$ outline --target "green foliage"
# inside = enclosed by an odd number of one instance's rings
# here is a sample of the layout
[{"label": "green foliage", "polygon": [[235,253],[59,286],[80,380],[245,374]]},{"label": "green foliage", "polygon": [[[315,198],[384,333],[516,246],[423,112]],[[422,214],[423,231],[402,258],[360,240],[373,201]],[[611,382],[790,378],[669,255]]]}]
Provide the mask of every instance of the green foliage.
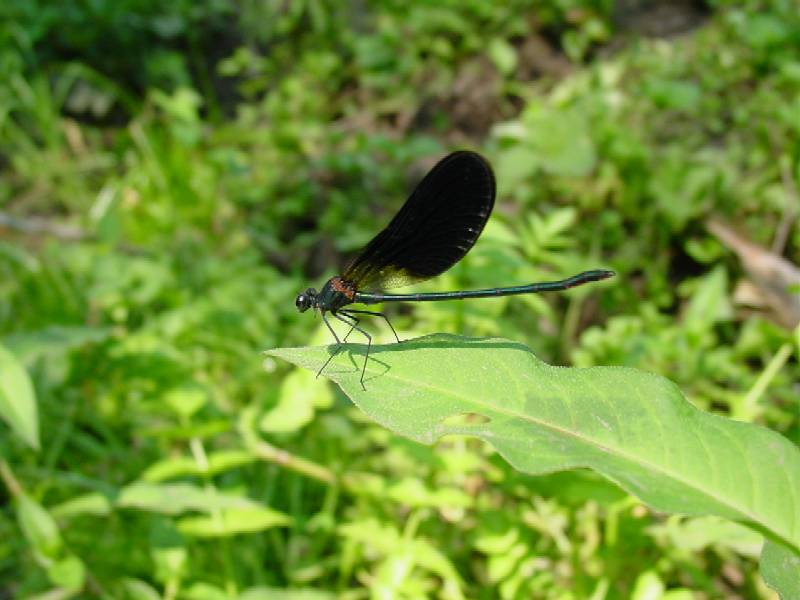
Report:
[{"label": "green foliage", "polygon": [[[779,447],[800,443],[800,334],[742,298],[743,264],[705,228],[709,216],[724,217],[754,242],[800,265],[797,213],[800,17],[792,0],[717,0],[708,11],[656,16],[631,4],[600,0],[426,1],[81,2],[6,0],[0,11],[0,307],[0,596],[139,598],[587,598],[773,598],[758,572],[763,537],[726,519],[656,513],[615,484],[585,469],[537,476],[518,472],[481,440],[452,435],[425,447],[377,426],[323,379],[259,354],[264,348],[329,343],[322,322],[293,310],[293,295],[336,271],[391,215],[432,160],[454,147],[480,148],[496,167],[500,192],[494,217],[464,262],[420,290],[462,289],[557,278],[586,268],[609,267],[619,272],[614,281],[557,295],[392,308],[389,315],[404,339],[436,331],[514,339],[551,364],[626,366],[664,375],[704,414],[695,422],[764,432],[719,419],[726,416],[772,428]],[[756,512],[768,540],[760,566],[765,580],[792,598],[791,561],[778,493],[755,485],[728,494],[739,504],[745,493],[778,509]],[[637,34],[640,19],[688,24],[682,35],[652,39]],[[667,385],[665,405],[700,415]],[[622,428],[639,426],[648,415],[631,407]],[[783,472],[766,463],[754,475],[770,483]],[[393,337],[379,321],[367,325],[378,343]],[[473,430],[488,426],[466,418],[447,427]],[[524,453],[523,461],[545,460],[543,451]],[[583,420],[602,408],[589,401]]]},{"label": "green foliage", "polygon": [[2,346],[0,346],[0,415],[17,435],[33,448],[38,450],[40,443],[38,425],[38,415],[35,396],[29,376],[15,356]]}]

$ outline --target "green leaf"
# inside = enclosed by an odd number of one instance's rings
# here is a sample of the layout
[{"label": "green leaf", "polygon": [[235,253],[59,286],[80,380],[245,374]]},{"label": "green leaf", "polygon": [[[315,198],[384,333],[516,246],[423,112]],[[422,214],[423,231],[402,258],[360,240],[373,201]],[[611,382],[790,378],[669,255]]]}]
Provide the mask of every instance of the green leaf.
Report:
[{"label": "green leaf", "polygon": [[[800,548],[800,451],[785,438],[765,428],[704,413],[687,402],[676,385],[661,377],[630,368],[613,367],[573,368],[552,367],[539,360],[525,345],[502,339],[475,339],[438,334],[389,345],[373,346],[366,369],[365,392],[359,381],[365,346],[348,344],[324,371],[367,414],[396,433],[427,444],[446,434],[470,434],[490,442],[516,469],[534,474],[584,467],[598,471],[657,510],[695,515],[712,514],[748,525],[797,553]],[[317,370],[335,347],[273,349],[270,353],[311,370]],[[447,421],[462,414],[480,415],[484,419]]]},{"label": "green leaf", "polygon": [[181,596],[187,600],[230,600],[232,597],[221,588],[205,583],[198,582],[190,586],[183,591]]},{"label": "green leaf", "polygon": [[410,539],[402,535],[392,526],[380,523],[375,519],[371,518],[360,521],[346,523],[338,527],[337,532],[344,538],[364,544],[381,554],[389,556],[398,555],[408,556],[409,561],[418,566],[431,571],[443,578],[450,585],[460,589],[461,580],[458,573],[448,558],[444,555],[432,544],[426,540],[418,538]]},{"label": "green leaf", "polygon": [[287,589],[268,587],[253,587],[244,591],[239,595],[238,600],[333,600],[337,596],[331,592],[311,589],[307,588],[293,589]]},{"label": "green leaf", "polygon": [[171,457],[157,462],[146,469],[141,477],[148,482],[158,482],[173,478],[187,476],[213,476],[223,472],[243,466],[256,460],[252,455],[242,450],[221,450],[209,454],[207,458],[208,465],[204,468],[194,457],[184,456]]},{"label": "green leaf", "polygon": [[702,278],[694,291],[683,316],[684,325],[690,332],[701,333],[707,331],[718,322],[732,318],[733,310],[727,296],[728,280],[727,273],[723,266],[714,269]]},{"label": "green leaf", "polygon": [[702,99],[701,89],[694,83],[682,81],[657,79],[652,79],[645,83],[645,92],[653,101],[658,107],[662,108],[689,111],[696,110]]},{"label": "green leaf", "polygon": [[0,415],[8,424],[15,433],[34,449],[39,449],[38,419],[38,413],[34,390],[28,373],[16,357],[7,350],[4,346],[0,345]]},{"label": "green leaf", "polygon": [[13,333],[4,338],[4,342],[22,362],[29,365],[40,359],[53,360],[87,344],[94,343],[99,343],[109,338],[111,334],[111,328],[75,326],[49,326],[38,330]]},{"label": "green leaf", "polygon": [[763,536],[750,529],[739,524],[712,516],[696,517],[682,517],[675,515],[669,518],[662,523],[648,527],[647,532],[654,537],[661,540],[662,545],[690,552],[699,552],[711,546],[719,548],[730,548],[742,556],[747,556],[757,559],[762,550],[763,542]]},{"label": "green leaf", "polygon": [[597,154],[594,142],[591,136],[589,124],[585,114],[574,108],[557,108],[538,103],[530,103],[523,112],[523,121],[527,129],[527,136],[523,142],[526,147],[534,151],[541,166],[550,174],[568,177],[583,177],[589,174],[594,168],[597,161]]},{"label": "green leaf", "polygon": [[315,406],[325,407],[330,405],[333,399],[330,388],[321,380],[317,379],[311,374],[304,372],[296,372],[288,375],[282,383],[278,403],[261,418],[259,425],[262,431],[270,433],[287,433],[299,430],[312,420]]},{"label": "green leaf", "polygon": [[387,491],[387,495],[394,500],[408,506],[421,507],[425,506],[436,507],[472,507],[473,501],[470,496],[461,490],[450,487],[445,487],[434,490],[429,489],[417,478],[408,477],[390,486]]},{"label": "green leaf", "polygon": [[16,509],[18,522],[26,539],[35,550],[44,556],[54,558],[61,551],[63,544],[57,524],[47,510],[27,495],[23,493],[18,496]]},{"label": "green leaf", "polygon": [[174,410],[176,414],[186,419],[188,419],[204,406],[208,399],[208,391],[202,386],[195,383],[190,383],[170,389],[164,396],[164,400],[165,404]]},{"label": "green leaf", "polygon": [[122,489],[117,500],[117,505],[126,508],[135,508],[170,515],[175,515],[192,510],[209,512],[214,510],[228,508],[247,508],[255,505],[250,499],[221,492],[213,488],[205,489],[189,484],[178,483],[174,484],[155,484],[144,482],[135,482]]},{"label": "green leaf", "polygon": [[148,583],[139,579],[129,578],[122,579],[121,585],[124,590],[126,600],[161,600],[161,595]]},{"label": "green leaf", "polygon": [[182,578],[185,574],[190,564],[189,554],[185,541],[172,520],[155,518],[151,520],[149,536],[150,555],[153,565],[153,574],[156,580],[165,583]]},{"label": "green leaf", "polygon": [[790,26],[777,15],[765,14],[756,14],[747,18],[746,26],[742,27],[742,31],[748,43],[758,49],[763,49],[777,46],[784,43],[791,34]]},{"label": "green leaf", "polygon": [[495,37],[489,43],[487,49],[487,54],[497,68],[503,75],[510,75],[516,67],[517,63],[517,57],[515,48],[507,41],[500,37]]},{"label": "green leaf", "polygon": [[77,591],[83,588],[85,580],[86,571],[84,563],[77,557],[70,555],[51,564],[47,570],[48,577],[53,585],[72,591]]},{"label": "green leaf", "polygon": [[658,600],[662,597],[666,587],[656,571],[649,570],[644,572],[637,578],[635,586],[631,596],[631,600]]},{"label": "green leaf", "polygon": [[786,600],[800,598],[800,555],[786,546],[768,541],[764,545],[761,559],[760,572],[765,582],[771,587],[780,593],[782,599]]},{"label": "green leaf", "polygon": [[107,516],[112,510],[111,504],[106,496],[98,492],[89,493],[81,495],[51,507],[50,511],[53,516],[57,518],[68,518],[82,515]]},{"label": "green leaf", "polygon": [[185,517],[178,522],[178,528],[181,533],[197,537],[220,537],[243,533],[252,533],[273,527],[289,525],[291,521],[290,517],[280,512],[264,507],[248,507],[250,508],[227,509],[215,515],[192,517]]}]

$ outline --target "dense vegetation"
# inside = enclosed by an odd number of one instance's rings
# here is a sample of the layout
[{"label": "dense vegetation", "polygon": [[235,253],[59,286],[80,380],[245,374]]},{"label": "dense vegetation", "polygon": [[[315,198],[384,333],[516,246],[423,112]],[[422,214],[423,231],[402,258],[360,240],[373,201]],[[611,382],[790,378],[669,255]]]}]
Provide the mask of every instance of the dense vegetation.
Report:
[{"label": "dense vegetation", "polygon": [[[766,426],[800,444],[800,309],[797,304],[800,256],[800,12],[793,0],[674,2],[588,0],[348,1],[330,0],[49,2],[45,0],[6,0],[0,7],[0,368],[0,413],[0,506],[0,597],[217,598],[774,598],[757,571],[762,536],[727,520],[661,515],[588,470],[533,477],[517,473],[483,441],[450,436],[429,447],[396,436],[369,421],[330,383],[260,353],[271,347],[329,343],[322,321],[295,311],[294,295],[309,285],[318,286],[387,221],[425,170],[452,148],[481,150],[495,165],[500,192],[494,215],[476,248],[453,270],[417,289],[465,289],[556,278],[601,265],[618,271],[617,279],[557,295],[388,308],[401,337],[437,332],[512,338],[551,364],[631,366],[667,376],[702,410]],[[34,383],[40,444],[23,433],[32,416],[9,416],[8,376],[21,364]],[[367,324],[379,341],[394,339],[380,319]]]}]

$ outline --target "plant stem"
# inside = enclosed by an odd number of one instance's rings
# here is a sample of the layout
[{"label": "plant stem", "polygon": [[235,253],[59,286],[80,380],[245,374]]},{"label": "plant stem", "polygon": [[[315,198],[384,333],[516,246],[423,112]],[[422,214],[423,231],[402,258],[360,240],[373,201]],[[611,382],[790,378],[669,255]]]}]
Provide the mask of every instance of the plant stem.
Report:
[{"label": "plant stem", "polygon": [[23,493],[23,489],[22,487],[14,475],[5,459],[0,458],[0,479],[2,479],[5,485],[11,493],[12,496],[16,497]]},{"label": "plant stem", "polygon": [[336,484],[338,480],[337,476],[329,469],[323,466],[305,459],[296,456],[284,450],[278,448],[264,441],[258,441],[251,447],[251,451],[260,458],[269,462],[285,467],[312,478],[330,485]]},{"label": "plant stem", "polygon": [[753,417],[758,413],[757,404],[763,394],[775,376],[784,365],[790,356],[792,351],[792,344],[787,342],[782,345],[759,376],[754,384],[733,412],[733,418],[747,421],[751,421]]}]

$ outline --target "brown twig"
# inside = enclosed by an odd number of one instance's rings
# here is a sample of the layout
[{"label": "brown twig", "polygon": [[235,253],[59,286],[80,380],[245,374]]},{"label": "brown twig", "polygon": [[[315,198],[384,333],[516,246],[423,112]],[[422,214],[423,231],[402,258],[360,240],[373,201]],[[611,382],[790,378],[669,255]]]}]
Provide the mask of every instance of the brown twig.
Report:
[{"label": "brown twig", "polygon": [[[39,217],[31,217],[25,218],[15,217],[4,212],[0,211],[0,230],[5,229],[26,235],[49,235],[65,242],[92,242],[100,240],[97,235],[81,228],[50,221]],[[137,256],[148,255],[147,251],[143,248],[122,242],[117,242],[114,247],[124,253]]]},{"label": "brown twig", "polygon": [[66,241],[81,241],[93,238],[89,233],[81,229],[67,225],[52,222],[45,219],[33,217],[29,218],[23,218],[15,217],[0,211],[0,227],[30,235],[37,234],[45,234],[53,236]]}]

